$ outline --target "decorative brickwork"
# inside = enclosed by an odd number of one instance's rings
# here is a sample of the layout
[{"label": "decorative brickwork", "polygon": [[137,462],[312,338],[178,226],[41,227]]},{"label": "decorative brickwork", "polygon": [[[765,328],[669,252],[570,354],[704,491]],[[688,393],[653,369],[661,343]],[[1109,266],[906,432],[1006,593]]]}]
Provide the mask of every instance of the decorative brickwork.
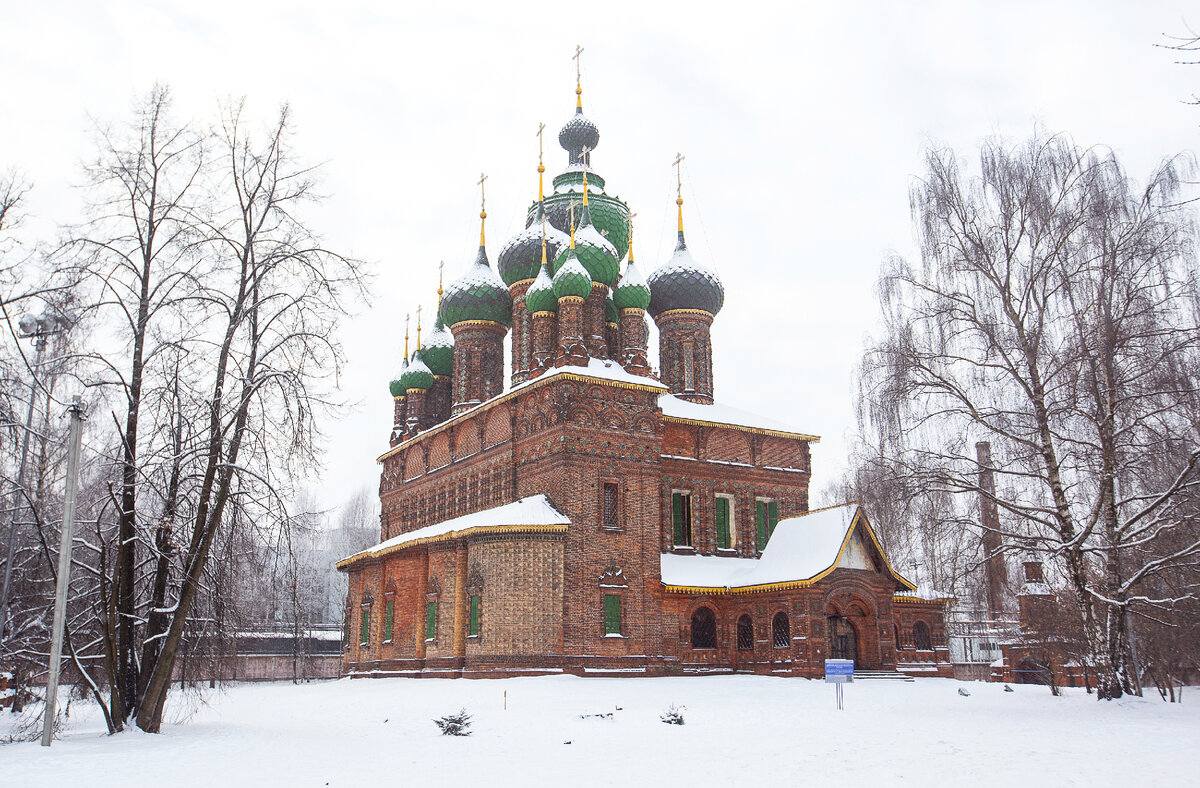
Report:
[{"label": "decorative brickwork", "polygon": [[651,372],[648,356],[648,331],[645,320],[645,311],[641,309],[623,309],[620,313],[619,335],[620,359],[624,368],[633,374],[649,376]]},{"label": "decorative brickwork", "polygon": [[538,373],[552,367],[557,353],[558,342],[557,321],[555,313],[547,311],[534,313],[531,317],[532,323],[534,374]]},{"label": "decorative brickwork", "polygon": [[510,354],[512,371],[511,378],[512,385],[516,385],[529,378],[532,370],[536,369],[533,350],[534,344],[532,321],[525,302],[525,293],[534,280],[526,279],[514,283],[510,288],[513,304],[511,350]]},{"label": "decorative brickwork", "polygon": [[555,366],[573,365],[578,366],[585,366],[589,357],[589,352],[583,337],[585,329],[586,305],[584,299],[573,296],[559,298],[558,319],[558,350],[555,360]]},{"label": "decorative brickwork", "polygon": [[674,310],[659,314],[656,319],[659,335],[659,352],[662,380],[671,393],[689,401],[712,404],[714,390],[710,331],[713,319],[711,314],[697,310]]},{"label": "decorative brickwork", "polygon": [[502,392],[504,363],[503,340],[508,328],[499,323],[490,321],[467,321],[453,324],[451,331],[454,337],[454,369],[452,414],[456,415]]}]

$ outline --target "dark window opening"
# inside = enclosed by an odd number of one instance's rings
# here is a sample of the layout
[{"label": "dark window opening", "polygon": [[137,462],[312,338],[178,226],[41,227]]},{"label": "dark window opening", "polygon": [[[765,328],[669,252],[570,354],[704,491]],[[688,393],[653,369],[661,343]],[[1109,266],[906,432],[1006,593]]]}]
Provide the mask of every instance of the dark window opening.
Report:
[{"label": "dark window opening", "polygon": [[753,624],[751,618],[747,615],[742,615],[737,622],[737,649],[745,651],[754,649],[754,639]]},{"label": "dark window opening", "polygon": [[672,526],[673,544],[677,546],[692,546],[692,523],[691,498],[690,493],[681,493],[677,492],[672,494]]},{"label": "dark window opening", "polygon": [[386,604],[385,621],[385,642],[391,642],[393,635],[393,623],[394,603],[392,600],[388,600]]},{"label": "dark window opening", "polygon": [[791,646],[790,623],[787,613],[779,612],[774,616],[772,625],[773,635],[773,645],[777,648],[787,648]]},{"label": "dark window opening", "polygon": [[715,614],[708,607],[701,607],[693,613],[691,620],[691,644],[693,649],[711,649],[717,646]]},{"label": "dark window opening", "polygon": [[363,646],[369,643],[370,623],[370,608],[364,607],[361,612],[361,627],[360,642]]},{"label": "dark window opening", "polygon": [[913,626],[913,639],[914,647],[918,650],[932,650],[931,636],[929,628],[923,621],[916,621]]},{"label": "dark window opening", "polygon": [[619,527],[618,514],[618,484],[606,481],[603,485],[602,495],[603,501],[603,514],[602,521],[605,528],[615,529]]}]

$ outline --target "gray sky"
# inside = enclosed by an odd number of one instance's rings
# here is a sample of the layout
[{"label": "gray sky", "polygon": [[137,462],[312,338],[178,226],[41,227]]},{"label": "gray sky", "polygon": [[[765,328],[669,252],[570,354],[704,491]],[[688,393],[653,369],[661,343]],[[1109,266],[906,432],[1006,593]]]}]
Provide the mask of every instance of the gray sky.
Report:
[{"label": "gray sky", "polygon": [[814,491],[840,474],[854,426],[852,370],[878,319],[873,287],[884,256],[915,252],[907,193],[928,141],[947,144],[969,161],[980,138],[992,134],[1027,136],[1036,124],[1115,149],[1132,176],[1140,179],[1163,157],[1194,148],[1200,109],[1183,104],[1200,85],[1200,67],[1175,66],[1176,54],[1152,47],[1200,16],[1184,1],[754,3],[454,4],[454,11],[408,10],[409,3],[206,2],[202,3],[46,2],[6,3],[0,20],[0,168],[15,167],[34,182],[28,230],[52,236],[54,223],[78,216],[80,163],[93,150],[89,117],[119,121],[156,81],[172,86],[178,117],[212,120],[219,99],[246,94],[250,110],[268,118],[286,100],[298,125],[297,150],[309,162],[325,161],[321,186],[329,198],[311,221],[331,246],[376,263],[375,299],[344,327],[349,363],[342,378],[343,396],[357,405],[347,417],[328,425],[328,466],[318,488],[325,503],[334,506],[364,484],[373,488],[392,419],[387,384],[398,366],[405,311],[434,306],[438,259],[445,259],[448,282],[472,261],[478,235],[478,173],[488,172],[488,246],[492,262],[536,195],[536,125],[547,123],[547,183],[566,163],[556,132],[574,110],[574,46],[582,44],[584,111],[601,129],[593,166],[637,214],[636,254],[646,275],[670,255],[673,244],[674,154],[684,152],[685,221],[692,253],[723,278],[727,301],[713,328],[717,400],[785,420],[824,439],[814,450]]}]

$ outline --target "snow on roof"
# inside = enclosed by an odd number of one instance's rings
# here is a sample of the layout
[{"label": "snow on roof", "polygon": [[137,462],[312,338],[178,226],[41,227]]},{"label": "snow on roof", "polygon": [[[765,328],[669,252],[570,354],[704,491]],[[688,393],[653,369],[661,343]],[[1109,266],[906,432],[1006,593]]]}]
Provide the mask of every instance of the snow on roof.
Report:
[{"label": "snow on roof", "polygon": [[337,562],[339,567],[362,558],[378,555],[404,545],[437,537],[450,536],[473,529],[482,528],[569,525],[570,519],[553,507],[546,495],[538,494],[507,504],[454,518],[401,534]]},{"label": "snow on roof", "polygon": [[728,589],[816,579],[837,564],[843,546],[847,541],[860,508],[855,502],[780,520],[760,558],[728,558],[716,556],[690,556],[668,553],[661,555],[661,577],[664,584],[670,586]]},{"label": "snow on roof", "polygon": [[723,424],[804,436],[813,440],[820,440],[815,436],[808,435],[786,423],[718,403],[707,405],[687,401],[670,394],[664,394],[659,397],[659,406],[662,410],[664,417]]},{"label": "snow on roof", "polygon": [[634,375],[626,371],[619,363],[615,361],[590,358],[587,366],[563,366],[550,371],[536,378],[513,387],[510,391],[516,391],[526,386],[552,378],[557,375],[571,374],[665,390],[667,387],[658,381],[648,377]]}]

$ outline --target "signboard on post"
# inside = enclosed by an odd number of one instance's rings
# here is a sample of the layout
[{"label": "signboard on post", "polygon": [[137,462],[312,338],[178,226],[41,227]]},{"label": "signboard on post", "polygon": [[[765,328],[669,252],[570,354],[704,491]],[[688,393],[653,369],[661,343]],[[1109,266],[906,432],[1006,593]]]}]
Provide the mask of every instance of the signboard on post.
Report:
[{"label": "signboard on post", "polygon": [[826,683],[848,683],[853,681],[854,665],[853,660],[839,659],[825,659],[825,679]]},{"label": "signboard on post", "polygon": [[843,710],[843,684],[853,682],[854,664],[853,660],[841,659],[825,659],[825,683],[834,683],[836,688],[836,706],[838,710]]}]

